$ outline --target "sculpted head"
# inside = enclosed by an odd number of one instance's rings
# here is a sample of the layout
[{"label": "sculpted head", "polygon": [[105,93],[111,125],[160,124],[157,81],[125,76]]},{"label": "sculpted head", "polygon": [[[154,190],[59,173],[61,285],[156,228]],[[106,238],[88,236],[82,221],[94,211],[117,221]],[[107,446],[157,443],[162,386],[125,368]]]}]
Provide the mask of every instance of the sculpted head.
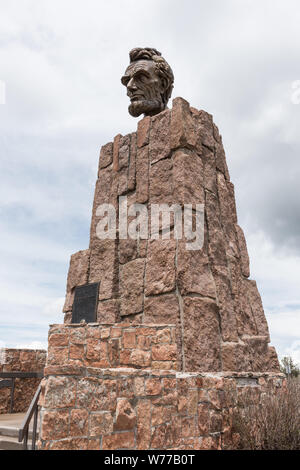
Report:
[{"label": "sculpted head", "polygon": [[132,116],[137,117],[142,114],[146,116],[152,116],[159,113],[165,109],[172,92],[174,79],[172,70],[166,61],[156,49],[148,48],[136,48],[131,50],[130,54],[130,64],[126,70],[124,75],[121,79],[122,84],[127,87],[127,95],[129,96],[131,103],[128,109]]}]

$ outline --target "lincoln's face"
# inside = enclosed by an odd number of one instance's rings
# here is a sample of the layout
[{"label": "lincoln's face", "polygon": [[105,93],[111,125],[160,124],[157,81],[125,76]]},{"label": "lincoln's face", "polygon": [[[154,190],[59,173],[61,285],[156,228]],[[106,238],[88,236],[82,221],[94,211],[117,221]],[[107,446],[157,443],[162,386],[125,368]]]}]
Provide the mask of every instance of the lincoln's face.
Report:
[{"label": "lincoln's face", "polygon": [[155,63],[151,60],[140,60],[130,64],[121,80],[122,84],[127,87],[127,95],[129,96],[131,103],[129,107],[129,112],[132,116],[137,117],[142,114],[149,115],[155,115],[162,111],[165,107],[162,97],[164,90],[161,80],[155,68]]}]

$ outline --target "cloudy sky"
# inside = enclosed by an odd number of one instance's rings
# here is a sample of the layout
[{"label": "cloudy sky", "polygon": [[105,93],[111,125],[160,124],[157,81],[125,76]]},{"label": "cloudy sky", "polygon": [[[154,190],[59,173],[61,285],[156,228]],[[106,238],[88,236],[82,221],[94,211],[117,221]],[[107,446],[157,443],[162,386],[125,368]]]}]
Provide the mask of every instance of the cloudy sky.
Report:
[{"label": "cloudy sky", "polygon": [[62,309],[70,254],[88,246],[92,201],[100,146],[119,133],[125,134],[136,130],[136,120],[127,113],[128,99],[119,79],[128,63],[128,52],[132,47],[149,46],[160,50],[173,68],[175,79],[173,97],[182,96],[194,106],[212,113],[222,134],[232,181],[235,185],[239,220],[246,234],[251,263],[251,277],[257,280],[270,328],[272,342],[281,357],[289,354],[300,364],[300,65],[300,4],[297,0],[76,0],[0,0],[0,101],[5,91],[5,104],[0,104],[0,347],[46,346],[48,323],[62,323]]}]

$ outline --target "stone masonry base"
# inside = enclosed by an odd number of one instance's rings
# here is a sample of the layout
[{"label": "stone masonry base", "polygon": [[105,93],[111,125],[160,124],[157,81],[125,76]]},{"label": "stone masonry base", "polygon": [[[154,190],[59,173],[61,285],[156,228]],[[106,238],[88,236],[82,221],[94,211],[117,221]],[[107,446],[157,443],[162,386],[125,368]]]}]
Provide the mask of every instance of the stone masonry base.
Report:
[{"label": "stone masonry base", "polygon": [[284,379],[282,374],[269,372],[190,372],[174,370],[176,354],[173,325],[140,325],[134,329],[129,325],[55,325],[50,328],[48,361],[46,365],[40,402],[41,410],[41,424],[38,448],[42,450],[109,450],[132,449],[138,450],[161,449],[226,449],[233,446],[235,437],[232,433],[232,412],[240,397],[250,392],[254,401],[259,402],[261,394],[281,386]]}]

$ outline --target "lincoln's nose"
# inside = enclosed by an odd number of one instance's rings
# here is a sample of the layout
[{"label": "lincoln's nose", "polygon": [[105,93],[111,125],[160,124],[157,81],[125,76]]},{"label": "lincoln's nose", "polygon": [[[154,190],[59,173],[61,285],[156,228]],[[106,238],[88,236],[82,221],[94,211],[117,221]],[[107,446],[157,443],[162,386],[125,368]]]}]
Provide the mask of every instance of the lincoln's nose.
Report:
[{"label": "lincoln's nose", "polygon": [[127,85],[127,89],[132,92],[137,90],[136,84],[135,83],[134,78],[131,78]]}]

